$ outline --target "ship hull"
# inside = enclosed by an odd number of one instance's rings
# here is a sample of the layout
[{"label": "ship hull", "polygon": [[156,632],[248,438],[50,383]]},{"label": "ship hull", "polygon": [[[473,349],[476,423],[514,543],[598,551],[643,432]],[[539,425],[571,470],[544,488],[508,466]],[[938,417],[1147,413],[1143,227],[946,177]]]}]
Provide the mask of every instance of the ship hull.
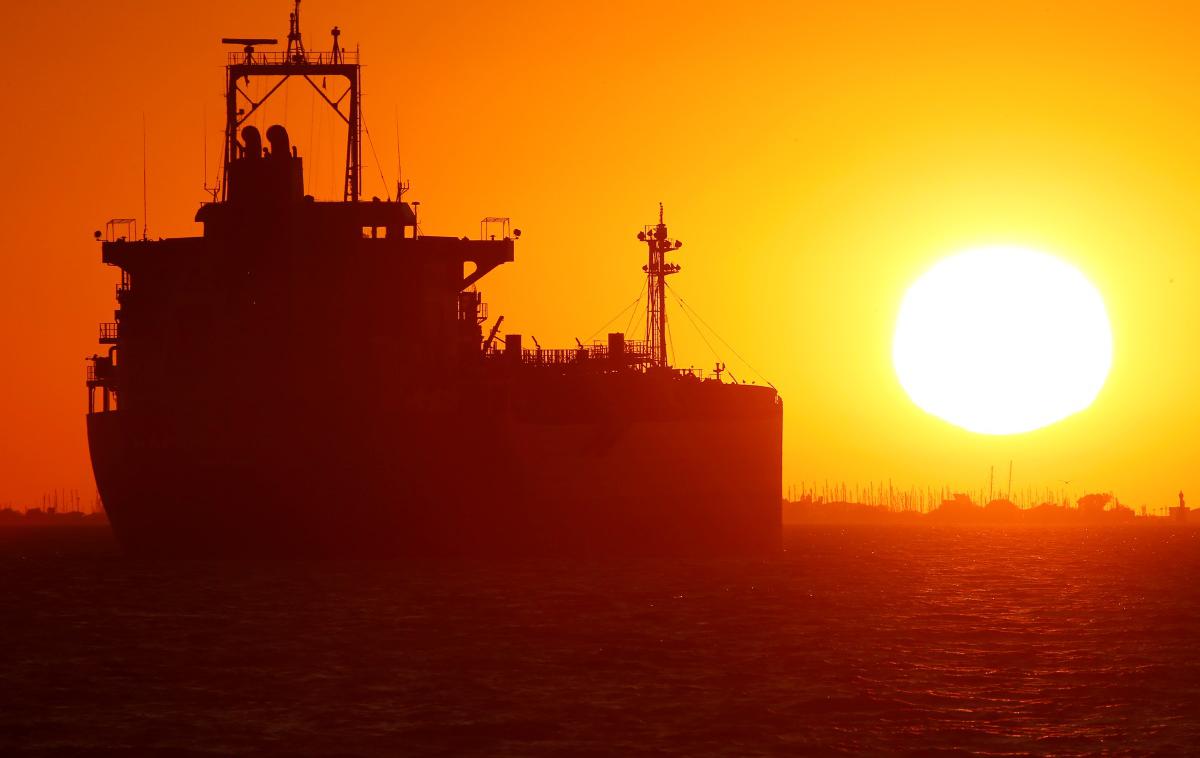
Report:
[{"label": "ship hull", "polygon": [[666,412],[630,416],[628,397],[568,418],[479,417],[455,413],[374,415],[345,427],[319,418],[274,419],[263,427],[184,417],[141,416],[120,411],[88,415],[88,435],[97,485],[116,536],[128,553],[145,556],[248,557],[346,557],[586,555],[764,555],[780,550],[780,479],[782,407],[773,391],[707,382],[673,393],[675,404]]}]

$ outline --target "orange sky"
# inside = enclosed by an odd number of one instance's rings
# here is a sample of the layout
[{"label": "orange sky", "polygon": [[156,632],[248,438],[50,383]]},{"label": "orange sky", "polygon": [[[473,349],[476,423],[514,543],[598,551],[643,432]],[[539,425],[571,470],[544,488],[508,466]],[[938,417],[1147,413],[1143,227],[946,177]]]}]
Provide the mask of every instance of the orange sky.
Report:
[{"label": "orange sky", "polygon": [[[379,160],[366,148],[365,193],[382,195],[395,177],[397,116],[404,170],[428,233],[476,235],[483,215],[509,215],[523,231],[517,262],[483,280],[484,297],[510,330],[563,346],[590,335],[638,294],[644,250],[633,237],[664,200],[684,270],[671,283],[786,398],[785,483],[821,479],[977,488],[1014,460],[1014,486],[1114,491],[1126,504],[1166,505],[1180,488],[1200,494],[1192,439],[1200,409],[1196,337],[1200,330],[1200,68],[1194,7],[1187,3],[743,3],[339,3],[304,0],[307,47],[325,50],[332,24],[363,51],[366,120]],[[96,322],[112,319],[114,271],[101,266],[91,232],[112,217],[141,215],[141,121],[147,120],[151,235],[198,234],[191,219],[204,194],[203,139],[208,138],[210,182],[219,148],[224,35],[285,36],[289,2],[43,2],[7,9],[8,115],[0,124],[4,240],[0,301],[9,359],[0,379],[0,503],[32,504],[55,486],[93,492],[84,436],[84,357],[96,351]],[[1108,383],[1091,409],[1047,429],[1011,437],[976,436],[923,413],[906,398],[892,371],[889,339],[905,287],[939,257],[982,243],[1017,243],[1051,252],[1077,265],[1101,290],[1114,328],[1114,365]],[[333,195],[331,119],[314,115],[312,95],[297,86],[286,96],[287,113],[315,195]],[[710,366],[714,356],[676,311],[672,331],[679,364]],[[723,350],[738,377],[755,375]]]}]

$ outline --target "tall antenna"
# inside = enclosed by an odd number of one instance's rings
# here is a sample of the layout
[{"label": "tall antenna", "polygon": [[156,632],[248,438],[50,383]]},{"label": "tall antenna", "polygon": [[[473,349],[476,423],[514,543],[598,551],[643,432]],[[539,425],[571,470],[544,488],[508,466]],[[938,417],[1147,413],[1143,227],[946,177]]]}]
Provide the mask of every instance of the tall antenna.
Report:
[{"label": "tall antenna", "polygon": [[148,239],[148,204],[147,181],[147,140],[146,117],[144,111],[142,115],[143,137],[143,229],[142,240]]},{"label": "tall antenna", "polygon": [[[306,57],[300,30],[300,0],[295,0],[294,9],[289,18],[289,30],[286,54],[288,60],[297,63],[305,63]],[[336,51],[337,45],[335,32],[334,37],[335,41],[334,45]]]},{"label": "tall antenna", "polygon": [[217,201],[217,196],[220,190],[220,185],[219,181],[215,186],[209,186],[207,182],[207,168],[208,164],[207,149],[207,110],[205,106],[202,115],[202,134],[204,169],[204,176],[203,189],[211,198],[214,203]]},{"label": "tall antenna", "polygon": [[397,173],[396,177],[397,183],[397,201],[402,200],[403,195],[409,190],[410,185],[402,180],[402,165],[399,128],[398,107],[396,107],[394,113],[395,138],[396,144],[397,168]]}]

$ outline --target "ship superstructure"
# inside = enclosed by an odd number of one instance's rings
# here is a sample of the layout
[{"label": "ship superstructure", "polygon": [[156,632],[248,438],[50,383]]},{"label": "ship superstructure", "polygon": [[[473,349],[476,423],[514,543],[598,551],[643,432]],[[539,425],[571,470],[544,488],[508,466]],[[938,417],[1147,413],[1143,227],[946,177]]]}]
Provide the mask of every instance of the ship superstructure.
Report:
[{"label": "ship superstructure", "polygon": [[[519,333],[500,334],[501,317],[491,321],[476,283],[497,267],[514,260],[515,231],[506,219],[488,218],[480,240],[423,234],[412,207],[400,198],[361,200],[361,76],[356,54],[343,49],[335,26],[329,52],[310,53],[302,43],[298,2],[291,17],[286,52],[263,52],[275,39],[226,38],[242,49],[227,61],[224,169],[221,187],[196,215],[202,236],[159,240],[138,237],[135,223],[116,219],[103,234],[102,259],[121,270],[116,320],[101,325],[99,340],[109,348],[89,366],[88,438],[99,491],[116,535],[131,553],[174,555],[354,555],[586,553],[766,552],[779,549],[782,404],[774,388],[732,384],[668,365],[664,281],[680,268],[665,257],[680,244],[670,239],[663,216],[637,236],[648,245],[646,341],[632,341],[615,332],[601,342],[564,349],[526,348]],[[260,132],[246,122],[287,79],[306,79],[347,124],[345,183],[340,201],[321,201],[304,193],[303,158],[282,124]],[[276,80],[263,98],[251,99],[245,84],[259,76]],[[317,77],[345,82],[342,95],[316,86]]]}]

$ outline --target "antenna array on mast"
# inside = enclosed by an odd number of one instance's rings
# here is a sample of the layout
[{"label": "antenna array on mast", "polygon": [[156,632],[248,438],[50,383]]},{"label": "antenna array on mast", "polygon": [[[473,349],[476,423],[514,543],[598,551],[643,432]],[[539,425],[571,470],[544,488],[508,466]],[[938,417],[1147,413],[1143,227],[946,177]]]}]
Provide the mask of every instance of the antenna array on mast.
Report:
[{"label": "antenna array on mast", "polygon": [[649,259],[643,270],[647,276],[646,340],[650,348],[650,366],[663,367],[668,366],[667,347],[667,317],[665,304],[666,276],[679,272],[682,266],[665,261],[666,252],[682,247],[682,242],[669,239],[667,226],[665,225],[663,207],[660,202],[658,224],[653,226],[648,226],[638,234],[638,239],[648,245]]},{"label": "antenna array on mast", "polygon": [[[243,46],[242,53],[230,53],[227,67],[225,146],[223,175],[227,176],[229,165],[240,157],[245,148],[238,140],[239,130],[283,84],[293,77],[299,77],[311,85],[318,95],[347,124],[347,139],[343,201],[358,202],[361,192],[361,141],[362,135],[360,69],[357,54],[343,49],[340,44],[340,29],[336,26],[331,30],[332,48],[329,52],[311,54],[304,48],[300,26],[299,0],[294,0],[294,9],[289,15],[289,28],[286,52],[258,52],[255,47],[279,44],[275,38],[222,38],[223,43]],[[259,76],[281,77],[260,99],[254,99],[242,85]],[[335,98],[327,94],[313,77],[343,77],[347,82],[347,89]],[[222,181],[222,198],[228,199],[226,182]]]}]

